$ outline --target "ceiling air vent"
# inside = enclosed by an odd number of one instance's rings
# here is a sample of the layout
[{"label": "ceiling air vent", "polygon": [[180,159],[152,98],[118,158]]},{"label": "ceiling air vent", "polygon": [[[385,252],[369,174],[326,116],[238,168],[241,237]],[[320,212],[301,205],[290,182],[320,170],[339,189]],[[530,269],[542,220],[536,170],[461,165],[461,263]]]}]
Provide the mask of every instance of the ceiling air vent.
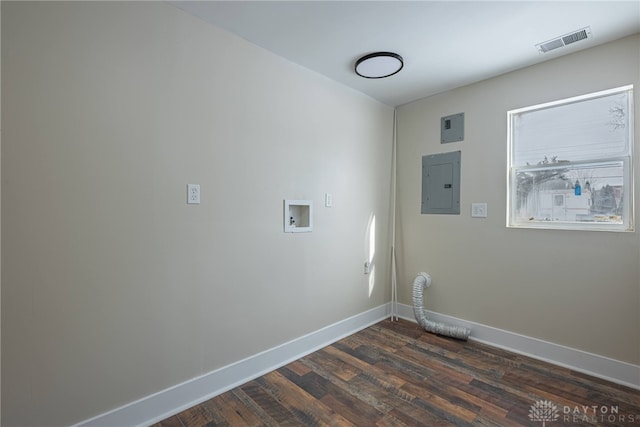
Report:
[{"label": "ceiling air vent", "polygon": [[589,38],[591,35],[591,31],[590,27],[586,27],[573,32],[550,40],[536,45],[536,47],[540,53],[545,53],[558,48]]}]

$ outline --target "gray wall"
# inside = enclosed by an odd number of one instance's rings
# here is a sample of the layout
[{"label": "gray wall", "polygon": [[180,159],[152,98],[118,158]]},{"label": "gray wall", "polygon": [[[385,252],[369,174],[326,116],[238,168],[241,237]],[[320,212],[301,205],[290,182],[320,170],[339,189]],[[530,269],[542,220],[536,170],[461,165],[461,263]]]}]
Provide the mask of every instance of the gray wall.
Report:
[{"label": "gray wall", "polygon": [[[425,296],[427,309],[635,364],[640,364],[640,245],[638,231],[629,233],[506,229],[507,110],[630,84],[635,84],[635,104],[640,106],[640,36],[635,36],[404,105],[398,111],[398,221],[397,246],[401,284],[411,283],[417,272],[426,271],[433,276],[433,284]],[[462,150],[461,215],[421,215],[421,157],[425,154]],[[465,112],[465,140],[458,143],[440,144],[440,117]],[[488,202],[488,219],[470,218],[472,202]],[[400,286],[399,301],[411,305],[410,286]],[[636,108],[635,152],[639,153],[638,113]],[[639,160],[635,160],[635,187],[640,188]],[[635,207],[638,213],[637,189]]]},{"label": "gray wall", "polygon": [[[383,304],[389,301],[389,220],[393,110],[200,21],[165,3],[139,2],[2,2],[2,363],[2,425],[64,425],[86,419]],[[312,199],[315,204],[315,230],[309,234],[283,233],[283,199]],[[369,257],[368,224],[376,216],[375,281],[363,274],[363,263]],[[203,202],[198,206],[186,206],[186,183],[200,183]],[[324,192],[333,193],[334,208],[323,207]]]}]

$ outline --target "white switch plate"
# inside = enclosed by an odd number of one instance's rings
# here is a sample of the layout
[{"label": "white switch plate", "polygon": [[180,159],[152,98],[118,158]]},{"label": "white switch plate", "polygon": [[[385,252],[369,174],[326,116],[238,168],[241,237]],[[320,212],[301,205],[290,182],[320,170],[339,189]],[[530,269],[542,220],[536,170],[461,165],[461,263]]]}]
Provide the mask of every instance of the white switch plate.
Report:
[{"label": "white switch plate", "polygon": [[487,203],[472,203],[471,206],[471,217],[478,218],[486,218],[487,216]]},{"label": "white switch plate", "polygon": [[187,204],[200,204],[200,185],[198,184],[187,184]]},{"label": "white switch plate", "polygon": [[332,207],[333,205],[333,199],[332,194],[328,193],[325,193],[325,207]]}]

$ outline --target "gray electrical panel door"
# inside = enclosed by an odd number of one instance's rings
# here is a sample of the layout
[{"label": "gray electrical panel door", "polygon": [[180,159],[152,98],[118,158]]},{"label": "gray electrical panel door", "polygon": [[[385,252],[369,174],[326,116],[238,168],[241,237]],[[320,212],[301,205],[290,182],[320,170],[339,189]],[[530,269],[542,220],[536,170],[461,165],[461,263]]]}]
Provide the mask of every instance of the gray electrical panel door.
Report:
[{"label": "gray electrical panel door", "polygon": [[461,155],[460,151],[431,155],[426,155],[422,157],[422,201],[421,214],[460,214],[460,177]]},{"label": "gray electrical panel door", "polygon": [[441,143],[448,143],[462,141],[464,140],[464,113],[453,114],[455,115],[446,116],[441,118]]}]

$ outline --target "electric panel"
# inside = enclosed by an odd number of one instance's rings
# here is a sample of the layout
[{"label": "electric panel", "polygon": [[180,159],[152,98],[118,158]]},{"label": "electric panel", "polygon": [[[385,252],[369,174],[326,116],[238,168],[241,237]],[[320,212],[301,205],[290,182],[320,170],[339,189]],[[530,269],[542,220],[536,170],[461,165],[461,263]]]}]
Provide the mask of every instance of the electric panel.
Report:
[{"label": "electric panel", "polygon": [[458,142],[464,140],[464,113],[459,113],[454,115],[446,116],[441,118],[441,143]]},{"label": "electric panel", "polygon": [[421,214],[460,214],[460,183],[461,151],[422,156],[422,197]]}]

